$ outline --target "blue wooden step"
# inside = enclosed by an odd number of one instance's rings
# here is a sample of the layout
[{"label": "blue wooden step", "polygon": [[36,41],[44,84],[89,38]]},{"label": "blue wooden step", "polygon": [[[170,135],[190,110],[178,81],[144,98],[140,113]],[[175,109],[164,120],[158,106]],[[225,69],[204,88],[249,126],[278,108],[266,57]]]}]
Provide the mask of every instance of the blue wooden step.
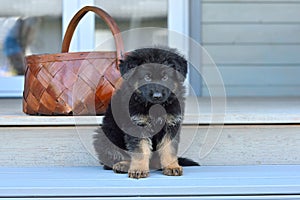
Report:
[{"label": "blue wooden step", "polygon": [[57,197],[64,198],[70,197],[74,198],[77,197],[88,199],[93,197],[104,198],[121,199],[127,197],[131,199],[140,198],[149,199],[147,198],[180,199],[211,199],[238,199],[239,195],[243,199],[251,199],[254,197],[265,197],[262,199],[278,199],[274,197],[280,197],[280,199],[300,199],[300,165],[264,165],[262,166],[211,166],[189,167],[184,167],[184,175],[179,177],[171,177],[162,175],[161,171],[152,171],[149,178],[136,180],[128,178],[126,174],[115,174],[111,171],[103,169],[99,167],[32,167],[28,168],[4,167],[0,167],[0,197],[21,198],[37,197],[42,198],[53,198]]}]

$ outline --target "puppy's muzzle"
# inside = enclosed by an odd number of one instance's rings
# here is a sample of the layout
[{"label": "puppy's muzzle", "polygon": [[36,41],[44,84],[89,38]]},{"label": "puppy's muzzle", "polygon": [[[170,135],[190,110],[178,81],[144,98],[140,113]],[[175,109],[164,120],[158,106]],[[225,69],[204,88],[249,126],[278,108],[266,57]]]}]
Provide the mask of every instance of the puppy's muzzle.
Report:
[{"label": "puppy's muzzle", "polygon": [[152,99],[155,101],[161,101],[163,98],[163,94],[160,92],[154,92],[152,96]]},{"label": "puppy's muzzle", "polygon": [[161,103],[165,101],[166,101],[170,94],[168,93],[170,93],[168,89],[163,86],[154,84],[155,85],[151,85],[153,86],[149,88],[147,96],[148,100],[153,103]]}]

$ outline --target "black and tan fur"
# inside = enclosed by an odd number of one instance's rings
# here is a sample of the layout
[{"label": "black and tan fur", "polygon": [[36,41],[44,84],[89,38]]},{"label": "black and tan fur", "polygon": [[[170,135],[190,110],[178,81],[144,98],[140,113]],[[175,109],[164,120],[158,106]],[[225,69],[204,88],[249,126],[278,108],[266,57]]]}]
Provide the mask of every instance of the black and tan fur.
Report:
[{"label": "black and tan fur", "polygon": [[128,173],[129,178],[144,178],[148,176],[150,167],[158,163],[156,167],[162,169],[163,174],[171,176],[182,176],[183,170],[180,164],[187,165],[199,165],[191,160],[181,158],[177,158],[177,154],[180,135],[181,124],[183,119],[184,107],[184,99],[185,89],[183,85],[187,72],[187,61],[174,50],[169,49],[147,48],[136,50],[127,55],[125,59],[121,62],[120,69],[124,80],[120,87],[112,97],[112,101],[105,114],[102,127],[96,132],[94,145],[100,161],[105,165],[105,168],[111,168],[117,173]]}]

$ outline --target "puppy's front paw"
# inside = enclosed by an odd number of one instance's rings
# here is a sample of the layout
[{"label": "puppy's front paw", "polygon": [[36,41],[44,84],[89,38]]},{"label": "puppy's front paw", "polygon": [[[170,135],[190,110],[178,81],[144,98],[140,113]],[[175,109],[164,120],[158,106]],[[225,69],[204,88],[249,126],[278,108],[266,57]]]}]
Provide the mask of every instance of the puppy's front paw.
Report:
[{"label": "puppy's front paw", "polygon": [[121,161],[113,165],[113,171],[116,173],[127,173],[129,168],[130,162],[128,161]]},{"label": "puppy's front paw", "polygon": [[129,178],[139,179],[140,178],[145,178],[149,176],[149,170],[137,169],[129,169],[128,174]]},{"label": "puppy's front paw", "polygon": [[183,168],[181,166],[177,166],[175,167],[167,167],[163,169],[163,174],[169,176],[181,176],[183,173]]}]

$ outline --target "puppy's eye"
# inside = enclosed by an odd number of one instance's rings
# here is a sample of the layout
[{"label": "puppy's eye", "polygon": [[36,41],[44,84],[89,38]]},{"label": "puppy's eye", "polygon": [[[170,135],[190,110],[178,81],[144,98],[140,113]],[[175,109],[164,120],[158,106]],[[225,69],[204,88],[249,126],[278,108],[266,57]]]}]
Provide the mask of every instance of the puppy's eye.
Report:
[{"label": "puppy's eye", "polygon": [[144,76],[144,80],[148,82],[150,82],[152,80],[151,75],[152,74],[147,74]]},{"label": "puppy's eye", "polygon": [[164,74],[162,78],[162,81],[167,81],[168,79],[168,75],[166,74]]}]

